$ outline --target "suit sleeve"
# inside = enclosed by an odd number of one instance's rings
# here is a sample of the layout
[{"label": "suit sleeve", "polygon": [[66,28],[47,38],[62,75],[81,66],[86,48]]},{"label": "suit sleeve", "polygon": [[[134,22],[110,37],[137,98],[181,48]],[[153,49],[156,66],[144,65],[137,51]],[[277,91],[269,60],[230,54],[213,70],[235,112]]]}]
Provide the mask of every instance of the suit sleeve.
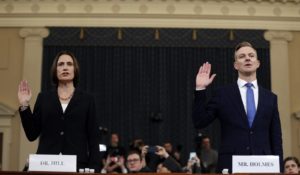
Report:
[{"label": "suit sleeve", "polygon": [[271,141],[272,151],[274,155],[279,155],[281,168],[281,172],[283,172],[283,157],[282,140],[282,136],[280,119],[278,109],[277,96],[275,96],[273,113],[272,120],[270,128],[271,137]]},{"label": "suit sleeve", "polygon": [[22,124],[27,138],[28,138],[29,141],[33,141],[37,139],[41,132],[41,94],[39,94],[36,101],[33,112],[32,112],[30,107],[23,111],[19,110],[20,115]]},{"label": "suit sleeve", "polygon": [[95,169],[96,173],[100,171],[100,164],[101,162],[99,148],[100,139],[100,135],[98,131],[98,121],[96,115],[95,102],[93,97],[91,97],[89,108],[88,117],[88,132],[89,158],[89,167]]},{"label": "suit sleeve", "polygon": [[217,106],[218,96],[216,95],[211,98],[207,103],[206,100],[206,90],[201,90],[199,91],[195,91],[195,95],[193,107],[193,122],[196,128],[199,129],[203,128],[207,126],[214,121],[217,115]]},{"label": "suit sleeve", "polygon": [[163,165],[169,170],[173,173],[181,173],[182,171],[182,169],[179,163],[178,162],[177,163],[175,159],[170,156],[164,160]]}]

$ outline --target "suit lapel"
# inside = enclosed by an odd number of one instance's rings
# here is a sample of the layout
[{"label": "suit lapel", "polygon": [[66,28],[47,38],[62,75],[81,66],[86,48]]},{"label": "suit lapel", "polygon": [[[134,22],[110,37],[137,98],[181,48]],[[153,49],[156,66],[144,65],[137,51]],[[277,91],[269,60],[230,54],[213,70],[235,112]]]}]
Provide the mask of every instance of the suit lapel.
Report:
[{"label": "suit lapel", "polygon": [[256,123],[260,116],[260,114],[262,110],[265,99],[266,101],[265,94],[263,91],[263,87],[262,89],[259,85],[258,87],[258,103],[256,112],[255,117],[253,122],[252,127],[254,127]]},{"label": "suit lapel", "polygon": [[[64,114],[68,113],[72,108],[72,106],[76,105],[79,101],[80,95],[79,91],[77,91],[76,88],[74,94],[69,103],[67,106],[66,110],[65,110]],[[53,102],[54,105],[55,103],[55,106],[60,113],[64,113],[63,112],[62,106],[59,99],[57,90],[53,90],[50,97]]]},{"label": "suit lapel", "polygon": [[70,101],[65,111],[65,114],[69,112],[70,112],[71,108],[72,110],[74,105],[75,107],[78,102],[79,102],[80,96],[80,94],[78,90],[76,88],[73,95],[73,96]]},{"label": "suit lapel", "polygon": [[62,107],[59,99],[57,90],[56,89],[51,91],[51,96],[48,98],[50,99],[54,102],[51,104],[55,104],[55,108],[58,109],[56,110],[61,112],[59,113],[63,113]]},{"label": "suit lapel", "polygon": [[237,84],[233,84],[233,88],[229,88],[233,91],[231,92],[232,96],[232,101],[234,104],[235,109],[237,109],[238,114],[236,115],[240,116],[242,121],[245,126],[249,128],[249,125],[246,113],[242,100],[241,96],[240,91]]}]

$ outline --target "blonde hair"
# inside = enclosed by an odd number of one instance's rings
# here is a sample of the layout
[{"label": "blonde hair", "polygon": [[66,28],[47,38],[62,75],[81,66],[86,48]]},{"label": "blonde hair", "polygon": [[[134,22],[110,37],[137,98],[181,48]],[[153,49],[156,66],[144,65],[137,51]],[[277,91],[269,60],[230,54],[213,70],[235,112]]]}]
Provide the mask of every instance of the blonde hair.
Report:
[{"label": "blonde hair", "polygon": [[244,41],[236,45],[234,52],[234,61],[236,58],[236,53],[240,48],[245,47],[252,47],[250,48],[254,49],[255,53],[256,51],[256,50],[252,45],[252,44],[246,41]]}]

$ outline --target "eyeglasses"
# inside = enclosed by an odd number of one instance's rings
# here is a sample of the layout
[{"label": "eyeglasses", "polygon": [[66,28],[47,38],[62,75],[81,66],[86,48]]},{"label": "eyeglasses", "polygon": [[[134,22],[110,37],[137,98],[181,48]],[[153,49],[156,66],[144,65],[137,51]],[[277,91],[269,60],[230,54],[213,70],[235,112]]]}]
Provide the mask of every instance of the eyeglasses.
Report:
[{"label": "eyeglasses", "polygon": [[128,158],[127,163],[135,163],[141,160],[139,159],[129,159]]}]

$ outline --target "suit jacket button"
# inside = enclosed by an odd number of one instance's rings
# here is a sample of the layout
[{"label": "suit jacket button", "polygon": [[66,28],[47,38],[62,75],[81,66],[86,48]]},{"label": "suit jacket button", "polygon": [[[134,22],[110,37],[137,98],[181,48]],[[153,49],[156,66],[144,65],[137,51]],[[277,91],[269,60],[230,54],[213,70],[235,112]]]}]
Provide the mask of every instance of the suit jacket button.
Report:
[{"label": "suit jacket button", "polygon": [[61,130],[60,135],[64,135],[64,132],[62,131]]},{"label": "suit jacket button", "polygon": [[252,131],[250,131],[251,136],[254,132]]},{"label": "suit jacket button", "polygon": [[248,146],[247,145],[246,150],[249,150],[251,148]]}]

